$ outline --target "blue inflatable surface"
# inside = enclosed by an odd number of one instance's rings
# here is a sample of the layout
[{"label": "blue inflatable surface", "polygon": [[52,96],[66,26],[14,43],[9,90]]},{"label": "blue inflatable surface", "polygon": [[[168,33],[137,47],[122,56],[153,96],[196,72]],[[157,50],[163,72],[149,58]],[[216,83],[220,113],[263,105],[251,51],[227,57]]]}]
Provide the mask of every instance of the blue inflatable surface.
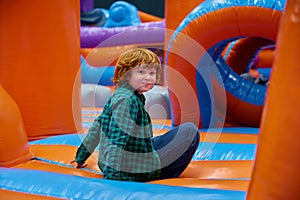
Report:
[{"label": "blue inflatable surface", "polygon": [[197,188],[188,188],[153,184],[143,183],[112,181],[101,179],[91,178],[87,178],[62,174],[32,170],[8,168],[0,168],[0,183],[1,189],[12,190],[48,196],[50,195],[54,197],[71,199],[75,200],[92,199],[98,200],[101,199],[117,200],[124,199],[138,200],[143,199],[160,200],[164,199],[181,200],[184,198],[186,200],[193,200],[197,199],[206,200],[245,200],[246,192],[226,190],[207,189]]},{"label": "blue inflatable surface", "polygon": [[[193,160],[253,160],[255,156],[256,148],[256,144],[239,144],[223,143],[201,142],[193,157]],[[47,145],[56,144],[61,144],[75,146],[79,146],[83,140],[86,135],[84,134],[70,134],[66,135],[54,136],[44,139],[30,142],[30,144],[43,144]]]},{"label": "blue inflatable surface", "polygon": [[105,86],[112,86],[114,85],[112,82],[111,78],[113,77],[114,73],[114,66],[109,66],[103,67],[105,66],[99,67],[93,67],[89,65],[86,61],[82,55],[81,58],[81,75],[82,83],[86,83],[97,84]]}]

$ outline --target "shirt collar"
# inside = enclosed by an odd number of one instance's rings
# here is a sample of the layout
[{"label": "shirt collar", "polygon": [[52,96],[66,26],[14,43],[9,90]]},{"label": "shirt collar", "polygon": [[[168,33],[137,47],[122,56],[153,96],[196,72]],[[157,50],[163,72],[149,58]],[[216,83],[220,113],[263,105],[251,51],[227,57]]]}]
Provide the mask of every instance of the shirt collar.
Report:
[{"label": "shirt collar", "polygon": [[133,89],[129,84],[125,83],[124,83],[121,85],[119,86],[122,87],[129,89],[131,91],[142,101],[143,105],[145,105],[145,103],[146,99],[144,95],[140,93],[136,90]]}]

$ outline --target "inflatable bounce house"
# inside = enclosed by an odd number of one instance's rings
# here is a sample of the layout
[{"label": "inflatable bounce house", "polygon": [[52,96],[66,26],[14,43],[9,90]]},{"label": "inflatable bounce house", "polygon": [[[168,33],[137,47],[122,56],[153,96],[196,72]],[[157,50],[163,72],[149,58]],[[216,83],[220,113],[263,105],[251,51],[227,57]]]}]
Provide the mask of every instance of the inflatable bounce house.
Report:
[{"label": "inflatable bounce house", "polygon": [[[162,19],[140,11],[133,5],[123,1],[114,2],[108,10],[95,8],[92,0],[70,0],[34,1],[30,2],[19,0],[14,1],[2,0],[0,5],[0,199],[187,199],[218,200],[298,199],[300,161],[296,159],[300,148],[298,143],[299,132],[300,86],[297,79],[299,71],[298,52],[300,45],[300,0],[268,0],[264,1],[244,0],[192,0],[188,1],[174,0],[165,0],[165,17]],[[160,180],[144,183],[126,182],[105,180],[97,165],[97,151],[88,159],[86,168],[76,169],[70,163],[74,158],[77,149],[94,119],[101,113],[105,102],[114,89],[111,82],[115,61],[122,52],[135,47],[144,47],[155,51],[160,57],[164,66],[163,81],[157,84],[151,92],[145,94],[147,100],[146,107],[151,116],[155,135],[163,134],[172,127],[188,121],[195,123],[200,131],[200,144],[189,166],[178,178]]]}]

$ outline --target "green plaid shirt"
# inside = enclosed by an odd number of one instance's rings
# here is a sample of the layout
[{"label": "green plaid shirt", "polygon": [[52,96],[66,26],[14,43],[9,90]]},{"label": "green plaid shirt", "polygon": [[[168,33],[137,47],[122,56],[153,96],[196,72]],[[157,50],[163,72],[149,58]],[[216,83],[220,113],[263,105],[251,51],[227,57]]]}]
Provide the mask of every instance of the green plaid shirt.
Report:
[{"label": "green plaid shirt", "polygon": [[151,121],[149,115],[144,107],[145,101],[144,95],[136,92],[129,86],[125,84],[117,88],[106,104],[102,114],[96,118],[87,135],[83,142],[78,149],[76,155],[76,162],[82,165],[99,144],[99,153],[98,164],[103,173],[105,179],[118,180],[145,182],[161,178],[160,177],[160,170],[161,166],[159,157],[153,148],[151,140],[153,134]]}]

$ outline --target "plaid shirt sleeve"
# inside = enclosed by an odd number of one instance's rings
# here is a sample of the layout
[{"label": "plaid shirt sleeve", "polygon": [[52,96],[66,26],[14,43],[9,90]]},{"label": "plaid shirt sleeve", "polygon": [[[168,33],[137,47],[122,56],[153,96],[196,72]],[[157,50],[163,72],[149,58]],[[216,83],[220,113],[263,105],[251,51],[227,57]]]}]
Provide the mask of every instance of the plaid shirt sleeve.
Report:
[{"label": "plaid shirt sleeve", "polygon": [[78,149],[76,155],[75,161],[80,164],[82,165],[94,151],[97,146],[99,142],[100,134],[100,126],[99,117],[97,117],[94,121],[88,132],[88,133],[84,140]]},{"label": "plaid shirt sleeve", "polygon": [[130,134],[134,132],[134,129],[136,125],[136,121],[138,110],[136,103],[129,102],[131,100],[124,98],[126,99],[118,99],[114,102],[112,102],[112,114],[109,126],[110,133],[106,136],[108,140],[107,144],[107,148],[110,148],[106,156],[109,165],[105,165],[103,172],[105,174],[105,178],[109,179],[116,180],[124,179],[120,173],[122,165],[122,157],[125,150],[124,150],[130,137]]}]

